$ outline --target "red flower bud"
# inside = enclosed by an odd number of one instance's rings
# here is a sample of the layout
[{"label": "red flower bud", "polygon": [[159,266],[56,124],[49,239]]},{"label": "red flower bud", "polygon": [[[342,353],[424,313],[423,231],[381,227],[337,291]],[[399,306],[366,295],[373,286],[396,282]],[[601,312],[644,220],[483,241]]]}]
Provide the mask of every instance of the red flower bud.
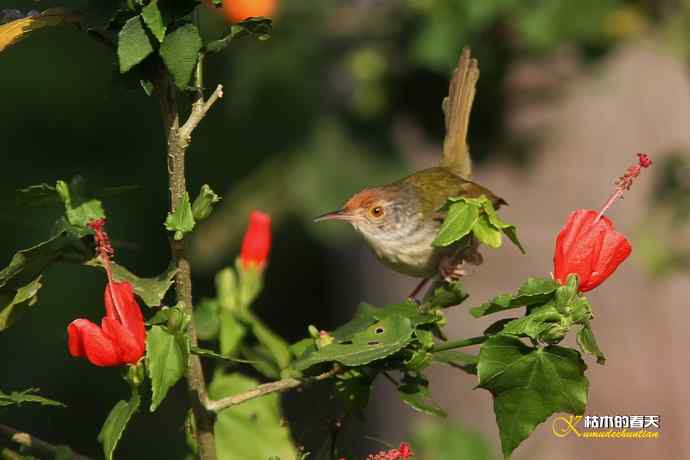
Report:
[{"label": "red flower bud", "polygon": [[250,221],[249,226],[244,236],[243,242],[240,255],[240,259],[244,268],[251,266],[255,266],[259,268],[264,268],[270,251],[271,243],[271,219],[268,214],[258,211],[253,211],[250,215]]},{"label": "red flower bud", "polygon": [[631,246],[625,237],[614,230],[612,221],[603,215],[597,219],[599,212],[592,210],[576,210],[570,214],[565,225],[558,235],[554,257],[554,277],[560,284],[565,284],[569,274],[576,274],[579,279],[579,292],[587,292],[600,284],[612,274],[616,269],[631,253]]},{"label": "red flower bud", "polygon": [[88,361],[97,366],[116,366],[136,363],[145,353],[146,334],[141,309],[135,298],[132,285],[127,282],[109,282],[106,286],[104,300],[106,315],[102,320],[100,327],[86,319],[77,319],[71,322],[68,327],[68,344],[70,355],[77,357],[86,357]]}]

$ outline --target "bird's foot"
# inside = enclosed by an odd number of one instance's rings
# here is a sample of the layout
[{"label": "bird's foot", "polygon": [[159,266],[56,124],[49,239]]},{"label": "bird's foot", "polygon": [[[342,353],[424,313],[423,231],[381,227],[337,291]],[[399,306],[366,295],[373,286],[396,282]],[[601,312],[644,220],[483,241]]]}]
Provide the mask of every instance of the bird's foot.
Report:
[{"label": "bird's foot", "polygon": [[464,262],[455,262],[452,257],[443,257],[440,263],[439,268],[439,273],[442,279],[447,282],[459,281],[462,277],[466,276],[467,273],[464,267]]}]

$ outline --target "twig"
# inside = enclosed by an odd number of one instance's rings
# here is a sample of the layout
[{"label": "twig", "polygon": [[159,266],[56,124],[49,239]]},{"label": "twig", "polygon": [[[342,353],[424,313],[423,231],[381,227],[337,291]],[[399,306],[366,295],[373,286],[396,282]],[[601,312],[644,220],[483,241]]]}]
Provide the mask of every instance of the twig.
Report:
[{"label": "twig", "polygon": [[[187,191],[185,172],[185,157],[193,129],[197,126],[212,104],[211,100],[204,102],[202,93],[198,94],[189,117],[181,129],[176,99],[176,90],[169,76],[165,71],[157,83],[162,115],[164,120],[167,139],[167,158],[171,206],[172,213]],[[200,460],[217,460],[214,435],[214,415],[203,407],[208,398],[202,365],[199,356],[190,353],[187,374],[187,381],[191,406],[195,422],[195,432]],[[191,318],[193,311],[191,269],[185,253],[185,241],[170,238],[171,253],[178,269],[175,280],[176,297],[184,306],[185,311]],[[188,325],[188,333],[192,347],[197,347],[197,337],[193,321]],[[196,81],[198,87],[202,87],[202,81]],[[204,61],[198,60],[197,67],[202,65]],[[197,70],[197,76],[201,76],[201,70]],[[212,100],[217,100],[219,95]]]},{"label": "twig", "polygon": [[[9,426],[0,424],[0,436],[26,448],[30,449],[32,453],[43,458],[53,458],[60,454],[62,449],[38,438],[28,433],[20,431]],[[75,453],[73,453],[71,460],[90,460],[88,457]],[[7,452],[3,452],[5,458],[12,458],[12,450]]]},{"label": "twig", "polygon": [[433,346],[430,351],[432,352],[436,352],[476,345],[480,344],[487,340],[488,337],[484,336],[480,336],[467,339],[462,339],[440,343]]},{"label": "twig", "polygon": [[299,379],[293,378],[288,378],[277,381],[259,385],[253,389],[245,392],[218,400],[207,400],[205,406],[207,410],[217,413],[224,409],[240,404],[249,400],[273,393],[282,392],[311,383],[325,380],[333,377],[342,370],[339,365],[335,365],[331,370],[310,378]]}]

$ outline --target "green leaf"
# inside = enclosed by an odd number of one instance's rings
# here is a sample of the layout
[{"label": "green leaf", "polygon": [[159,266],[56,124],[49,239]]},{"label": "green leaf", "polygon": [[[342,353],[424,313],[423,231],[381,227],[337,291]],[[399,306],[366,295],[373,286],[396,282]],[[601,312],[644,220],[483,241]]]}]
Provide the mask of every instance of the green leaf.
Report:
[{"label": "green leaf", "polygon": [[521,318],[515,319],[505,324],[501,332],[507,334],[531,337],[533,340],[552,344],[560,342],[565,336],[570,328],[572,323],[569,317],[560,313],[557,309],[554,302],[550,302],[546,304],[538,306],[532,309],[529,314]]},{"label": "green leaf", "polygon": [[[34,185],[16,191],[16,202],[17,206],[30,207],[46,207],[63,206],[63,201],[56,187],[43,183],[44,184]],[[122,186],[106,187],[90,192],[89,197],[100,199],[108,198],[140,189],[138,185],[126,185]],[[71,184],[80,184],[82,192],[85,188],[84,179],[78,176],[72,179]]]},{"label": "green leaf", "polygon": [[489,221],[489,219],[486,214],[481,214],[472,229],[474,235],[479,241],[488,246],[495,249],[500,247],[502,243],[502,238],[501,231],[492,225]]},{"label": "green leaf", "polygon": [[218,318],[219,324],[219,332],[220,350],[223,355],[233,355],[245,336],[247,331],[247,327],[239,321],[232,311],[226,310],[220,310]]},{"label": "green leaf", "polygon": [[119,68],[121,73],[127,72],[134,66],[142,61],[150,54],[154,51],[151,41],[144,27],[142,20],[140,16],[136,16],[129,19],[121,29],[118,36],[118,42],[117,53],[119,61]]},{"label": "green leaf", "polygon": [[215,275],[215,283],[218,301],[221,309],[233,310],[239,308],[238,292],[237,285],[237,276],[235,272],[229,268],[224,268]]},{"label": "green leaf", "polygon": [[[214,429],[218,460],[265,460],[273,455],[285,459],[296,459],[297,451],[292,442],[288,426],[283,421],[281,413],[279,395],[275,393],[248,401],[242,404],[225,409],[218,414]],[[216,373],[209,387],[210,397],[216,400],[254,389],[258,385],[257,381],[240,374],[228,374]]]},{"label": "green leaf", "polygon": [[349,340],[357,333],[367,330],[368,327],[379,320],[384,320],[392,316],[403,316],[409,319],[413,327],[433,323],[441,319],[438,315],[422,311],[420,307],[413,301],[407,300],[399,304],[391,304],[381,308],[376,307],[366,303],[361,303],[353,319],[335,330],[332,334],[337,341],[344,341]]},{"label": "green leaf", "polygon": [[183,239],[184,234],[192,231],[195,225],[193,214],[188,193],[186,191],[175,208],[174,212],[168,214],[164,225],[168,231],[175,232],[174,239],[179,240]]},{"label": "green leaf", "polygon": [[577,333],[577,342],[583,352],[591,354],[595,356],[598,364],[603,365],[605,364],[606,358],[604,354],[599,347],[593,332],[589,323],[587,321]]},{"label": "green leaf", "polygon": [[139,393],[133,388],[129,401],[120,400],[113,408],[109,414],[98,436],[99,443],[101,442],[106,460],[112,460],[114,452],[131,417],[138,409],[141,401]]},{"label": "green leaf", "polygon": [[455,350],[444,350],[442,351],[432,353],[434,360],[438,362],[446,364],[450,366],[464,371],[475,376],[477,371],[478,356],[469,354]]},{"label": "green leaf", "polygon": [[218,353],[211,350],[193,346],[189,349],[192,354],[207,358],[219,359],[219,360],[236,363],[242,363],[253,364],[254,362],[247,360],[235,358]]},{"label": "green leaf", "polygon": [[373,378],[365,372],[359,369],[352,369],[337,375],[335,382],[335,394],[344,404],[346,413],[356,414],[361,419],[363,419],[363,411],[368,404],[371,394],[371,387],[373,383]]},{"label": "green leaf", "polygon": [[37,300],[37,294],[42,285],[41,280],[42,276],[39,276],[33,281],[15,291],[14,290],[0,289],[0,331],[7,329],[18,320],[28,307],[33,306]]},{"label": "green leaf", "polygon": [[260,344],[254,346],[250,346],[244,343],[240,343],[240,354],[245,357],[255,369],[267,378],[273,380],[281,378],[282,371],[276,363],[274,358],[268,349],[264,345]]},{"label": "green leaf", "polygon": [[270,19],[266,18],[250,18],[231,26],[230,31],[226,36],[221,39],[210,42],[206,46],[207,52],[219,52],[229,45],[229,44],[233,39],[240,38],[244,36],[256,36],[259,40],[263,40],[270,38],[270,34],[272,27],[272,23]]},{"label": "green leaf", "polygon": [[35,403],[46,406],[66,407],[66,405],[60,402],[36,395],[39,390],[38,388],[31,388],[21,391],[14,391],[9,394],[4,393],[0,389],[0,407],[4,407],[14,405],[21,405],[27,403]]},{"label": "green leaf", "polygon": [[495,460],[496,458],[491,445],[481,433],[470,430],[456,421],[426,418],[416,427],[412,435],[411,443],[417,458],[435,460]]},{"label": "green leaf", "polygon": [[201,188],[199,195],[196,198],[192,206],[193,216],[197,222],[207,218],[211,213],[215,204],[219,202],[222,199],[212,190],[208,184],[204,184]]},{"label": "green leaf", "polygon": [[517,230],[515,225],[509,224],[500,219],[495,210],[491,201],[487,199],[485,202],[483,207],[490,224],[497,229],[501,230],[520,250],[523,254],[527,254],[517,236]]},{"label": "green leaf", "polygon": [[[146,278],[138,277],[122,266],[116,263],[111,261],[111,265],[115,281],[121,282],[126,281],[133,285],[135,292],[147,306],[153,308],[161,306],[162,301],[173,282],[173,280],[178,270],[176,266],[172,264],[162,273],[156,277]],[[96,267],[102,267],[100,259],[94,258],[86,263],[87,266]]]},{"label": "green leaf", "polygon": [[281,337],[272,332],[261,320],[250,312],[246,311],[247,312],[237,313],[241,320],[247,324],[250,328],[252,333],[257,339],[272,355],[279,369],[283,369],[288,367],[291,359],[291,355],[288,343]]},{"label": "green leaf", "polygon": [[158,7],[158,0],[153,0],[141,10],[141,17],[149,30],[159,42],[163,42],[167,27],[163,19],[160,11]]},{"label": "green leaf", "polygon": [[424,299],[422,307],[433,308],[445,308],[461,304],[465,300],[469,297],[469,294],[465,291],[461,282],[457,281],[450,282],[441,281],[431,289]]},{"label": "green leaf", "polygon": [[471,315],[477,318],[497,312],[518,307],[512,304],[513,296],[512,294],[503,294],[493,298],[487,302],[478,307],[475,307],[470,310]]},{"label": "green leaf", "polygon": [[205,298],[195,306],[193,315],[196,333],[199,339],[207,341],[214,340],[218,337],[220,328],[219,309],[218,302],[213,299],[209,299]]},{"label": "green leaf", "polygon": [[433,355],[426,350],[422,349],[418,349],[413,352],[409,359],[403,362],[406,370],[412,372],[418,372],[430,366],[433,360]]},{"label": "green leaf", "polygon": [[86,228],[88,223],[93,220],[104,218],[105,214],[99,200],[91,196],[86,189],[86,184],[82,177],[77,176],[68,184],[61,180],[57,181],[56,186],[56,190],[64,204],[68,222],[72,225],[81,228]]},{"label": "green leaf", "polygon": [[512,302],[515,305],[528,305],[545,303],[551,299],[559,285],[553,278],[529,278],[519,289]]},{"label": "green leaf", "polygon": [[182,90],[186,89],[192,76],[192,73],[196,65],[199,53],[202,47],[202,41],[197,28],[192,24],[185,24],[167,35],[162,43],[159,52],[177,87]]},{"label": "green leaf", "polygon": [[463,201],[459,201],[451,204],[449,208],[448,213],[436,237],[432,243],[432,245],[439,247],[447,246],[454,243],[470,233],[475,225],[479,217],[479,209],[476,205],[469,204]]},{"label": "green leaf", "polygon": [[428,386],[429,381],[420,376],[414,376],[407,374],[404,378],[401,385],[398,386],[398,391],[402,401],[417,411],[430,415],[442,417],[446,417],[447,413],[436,403],[431,399],[431,395]]},{"label": "green leaf", "polygon": [[409,343],[412,338],[413,328],[410,319],[399,315],[392,315],[382,320],[376,322],[362,331],[354,333],[351,338],[345,341],[332,343],[310,353],[308,352],[294,363],[293,367],[298,370],[304,370],[316,364],[325,362],[336,361],[347,366],[361,366],[376,360],[382,359],[396,352]]},{"label": "green leaf", "polygon": [[533,348],[526,345],[518,338],[500,334],[488,339],[481,347],[478,366],[479,387],[489,390],[494,398],[494,407],[504,455],[508,458],[515,448],[530,435],[537,425],[543,422],[551,415],[558,412],[564,412],[576,415],[583,413],[587,402],[588,382],[584,374],[587,367],[576,350],[555,346],[550,346],[543,348]]},{"label": "green leaf", "polygon": [[155,411],[165,398],[168,392],[185,373],[189,357],[188,346],[184,336],[169,333],[166,329],[160,326],[154,326],[148,331],[146,356],[148,374],[151,381],[152,393],[151,412]]}]

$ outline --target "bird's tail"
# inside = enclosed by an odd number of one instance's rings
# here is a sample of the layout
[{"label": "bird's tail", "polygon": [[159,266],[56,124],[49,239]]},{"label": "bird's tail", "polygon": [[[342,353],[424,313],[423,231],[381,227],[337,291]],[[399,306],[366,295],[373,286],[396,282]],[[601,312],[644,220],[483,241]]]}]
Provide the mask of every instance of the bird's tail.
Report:
[{"label": "bird's tail", "polygon": [[470,114],[476,90],[476,86],[479,76],[478,61],[471,57],[470,49],[466,46],[462,51],[458,65],[454,72],[449,87],[449,94],[443,101],[442,105],[445,116],[446,133],[443,148],[443,156],[441,164],[461,176],[467,178],[471,175],[472,167],[467,138]]}]

